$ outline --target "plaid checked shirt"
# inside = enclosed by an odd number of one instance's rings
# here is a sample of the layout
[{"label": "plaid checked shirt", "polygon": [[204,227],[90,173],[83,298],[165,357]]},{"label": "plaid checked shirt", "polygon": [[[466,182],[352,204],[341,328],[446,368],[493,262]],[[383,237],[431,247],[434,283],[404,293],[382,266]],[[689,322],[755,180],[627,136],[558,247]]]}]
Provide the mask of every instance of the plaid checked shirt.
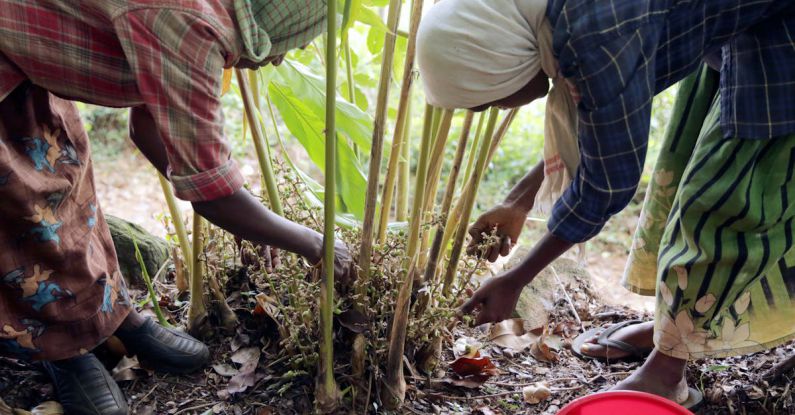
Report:
[{"label": "plaid checked shirt", "polygon": [[548,15],[554,29],[554,48],[563,75],[578,88],[581,98],[579,109],[579,140],[581,164],[572,185],[555,205],[549,224],[550,232],[570,242],[582,242],[596,235],[608,219],[627,205],[635,193],[644,164],[647,148],[652,100],[655,95],[683,78],[699,66],[706,54],[722,52],[721,85],[721,124],[726,136],[748,139],[765,139],[795,133],[795,0],[549,0]]},{"label": "plaid checked shirt", "polygon": [[242,186],[244,180],[230,157],[230,151],[224,138],[220,99],[220,83],[223,67],[234,65],[241,53],[232,14],[232,2],[221,0],[190,1],[186,0],[0,0],[0,100],[6,97],[16,86],[27,80],[62,97],[110,107],[146,106],[154,118],[168,153],[170,176],[178,197],[189,201],[211,200],[232,194]]}]

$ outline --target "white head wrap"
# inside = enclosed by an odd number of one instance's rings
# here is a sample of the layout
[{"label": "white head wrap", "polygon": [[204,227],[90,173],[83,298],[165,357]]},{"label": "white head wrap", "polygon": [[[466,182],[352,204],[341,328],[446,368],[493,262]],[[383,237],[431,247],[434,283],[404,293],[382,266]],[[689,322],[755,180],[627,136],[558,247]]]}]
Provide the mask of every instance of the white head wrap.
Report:
[{"label": "white head wrap", "polygon": [[443,0],[431,8],[424,16],[418,32],[417,59],[427,101],[432,105],[448,109],[477,107],[508,97],[521,89],[542,70],[552,81],[552,87],[546,98],[544,158],[545,166],[545,179],[536,195],[534,211],[544,214],[549,213],[560,195],[568,188],[579,164],[579,152],[577,141],[576,106],[563,78],[559,77],[558,64],[552,49],[552,28],[545,15],[548,0]]},{"label": "white head wrap", "polygon": [[537,75],[542,68],[553,78],[557,75],[556,63],[551,51],[551,29],[545,17],[548,0],[443,0],[431,8],[424,16],[418,32],[417,53],[418,65],[425,88],[426,98],[431,105],[444,108],[472,108],[507,97],[518,91]]}]

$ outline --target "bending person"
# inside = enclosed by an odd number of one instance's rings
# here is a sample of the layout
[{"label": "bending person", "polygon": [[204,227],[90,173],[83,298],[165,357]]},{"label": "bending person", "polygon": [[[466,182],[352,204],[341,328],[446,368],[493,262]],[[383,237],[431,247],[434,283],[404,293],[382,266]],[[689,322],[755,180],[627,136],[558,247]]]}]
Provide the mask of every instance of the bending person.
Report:
[{"label": "bending person", "polygon": [[[790,204],[788,195],[795,191],[795,117],[790,98],[795,92],[795,73],[787,69],[795,65],[795,54],[788,36],[795,28],[795,4],[781,0],[749,3],[737,0],[656,1],[528,0],[447,0],[434,6],[421,24],[417,59],[429,102],[440,107],[482,109],[490,106],[515,107],[543,96],[551,78],[558,87],[566,84],[577,107],[577,141],[581,156],[571,184],[554,206],[546,234],[519,265],[485,283],[461,309],[468,314],[478,310],[477,323],[499,321],[510,317],[522,288],[552,261],[569,248],[596,235],[608,219],[627,205],[637,189],[646,156],[652,97],[696,70],[703,58],[721,50],[721,100],[714,102],[677,190],[658,254],[655,349],[641,368],[615,388],[649,391],[692,407],[699,394],[686,386],[684,371],[689,359],[751,352],[788,339],[794,331],[792,313],[780,313],[779,337],[763,344],[746,335],[754,332],[746,314],[760,301],[749,289],[764,275],[768,275],[791,249],[795,205]],[[507,204],[519,210],[528,205],[537,182],[529,177],[510,193],[525,205]],[[503,232],[501,219],[480,220],[480,228]]]},{"label": "bending person", "polygon": [[[206,347],[196,339],[143,319],[133,308],[118,266],[116,254],[96,196],[88,138],[73,100],[114,107],[131,107],[131,136],[138,148],[172,184],[178,197],[193,203],[194,210],[215,224],[254,243],[291,250],[316,263],[322,258],[322,235],[271,213],[243,188],[243,180],[224,137],[220,98],[222,69],[231,67],[254,68],[271,63],[278,64],[287,50],[306,45],[325,28],[326,1],[241,0],[165,1],[111,0],[0,0],[0,235],[0,354],[42,361],[68,414],[127,414],[125,396],[90,350],[115,333],[141,361],[159,370],[178,373],[194,371],[205,366],[210,356]],[[339,275],[347,272],[348,254],[340,244],[335,268]]]}]

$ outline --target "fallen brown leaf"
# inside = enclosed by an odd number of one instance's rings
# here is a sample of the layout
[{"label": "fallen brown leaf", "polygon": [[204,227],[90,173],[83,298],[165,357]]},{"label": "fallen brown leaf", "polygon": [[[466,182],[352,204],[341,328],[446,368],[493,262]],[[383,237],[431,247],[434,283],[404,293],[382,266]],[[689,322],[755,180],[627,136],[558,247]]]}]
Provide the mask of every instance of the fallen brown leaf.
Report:
[{"label": "fallen brown leaf", "polygon": [[112,377],[116,382],[129,381],[135,380],[139,377],[139,373],[144,372],[136,356],[128,357],[124,356],[112,371]]},{"label": "fallen brown leaf", "polygon": [[488,357],[478,357],[473,358],[463,357],[457,359],[451,363],[451,367],[457,375],[463,377],[477,375],[487,370],[496,369],[496,368]]},{"label": "fallen brown leaf", "polygon": [[538,382],[533,385],[527,386],[522,389],[522,394],[525,402],[532,404],[537,404],[547,399],[551,396],[551,390],[547,386],[547,385],[541,382]]},{"label": "fallen brown leaf", "polygon": [[537,335],[530,333],[525,330],[524,320],[520,318],[505,320],[499,323],[492,325],[489,336],[489,340],[495,344],[503,348],[510,349],[516,352],[520,352],[528,348],[538,339]]},{"label": "fallen brown leaf", "polygon": [[215,372],[220,375],[226,377],[231,377],[239,373],[239,370],[235,368],[228,364],[217,364],[212,366]]},{"label": "fallen brown leaf", "polygon": [[461,379],[454,379],[449,382],[453,385],[472,389],[478,388],[492,377],[501,373],[488,357],[482,357],[478,355],[472,358],[465,357],[461,357],[452,362],[450,366],[454,372]]},{"label": "fallen brown leaf", "polygon": [[256,383],[256,376],[255,372],[258,365],[261,353],[259,347],[247,347],[239,350],[231,356],[231,360],[235,363],[241,365],[237,373],[232,376],[227,386],[227,391],[230,395],[243,392]]},{"label": "fallen brown leaf", "polygon": [[256,302],[255,310],[251,313],[258,316],[267,316],[276,322],[278,322],[277,318],[281,315],[277,303],[275,299],[269,296],[264,293],[260,293],[255,296]]},{"label": "fallen brown leaf", "polygon": [[550,347],[545,341],[544,336],[541,336],[530,348],[530,354],[538,361],[542,362],[553,363],[558,361],[558,356],[552,351]]},{"label": "fallen brown leaf", "polygon": [[338,317],[338,321],[341,326],[357,334],[364,333],[369,328],[369,322],[367,318],[364,314],[353,309],[349,309],[341,313]]},{"label": "fallen brown leaf", "polygon": [[60,403],[53,401],[46,401],[37,406],[30,411],[31,415],[63,415],[65,412],[63,408]]}]

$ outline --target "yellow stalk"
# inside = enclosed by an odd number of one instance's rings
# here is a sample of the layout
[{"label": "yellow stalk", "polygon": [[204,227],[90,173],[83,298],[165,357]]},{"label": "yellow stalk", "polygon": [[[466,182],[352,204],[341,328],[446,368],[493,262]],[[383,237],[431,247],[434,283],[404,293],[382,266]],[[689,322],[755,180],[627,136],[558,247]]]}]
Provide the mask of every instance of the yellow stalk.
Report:
[{"label": "yellow stalk", "polygon": [[488,157],[499,110],[493,107],[490,112],[485,134],[474,170],[462,194],[461,200],[459,202],[463,204],[461,223],[464,226],[459,225],[455,238],[444,280],[444,293],[449,294],[459,262],[467,230],[466,228],[474,203],[478,188],[488,161]]},{"label": "yellow stalk", "polygon": [[[403,144],[409,141],[409,129],[411,89],[414,81],[414,75],[413,71],[415,59],[417,29],[421,19],[423,4],[423,0],[414,0],[412,6],[406,56],[404,63],[403,75],[397,113],[396,126],[392,142],[392,148],[388,165],[386,178],[382,196],[382,205],[378,225],[377,239],[381,244],[385,240],[395,180],[395,169],[402,152],[397,150],[409,144]],[[397,214],[401,217],[401,211],[399,207]],[[406,208],[409,202],[404,199]]]},{"label": "yellow stalk", "polygon": [[[374,121],[374,127],[366,197],[364,218],[362,232],[362,241],[359,257],[359,266],[361,270],[359,277],[365,281],[369,279],[371,261],[373,230],[378,202],[378,189],[381,165],[385,126],[387,119],[388,102],[396,39],[395,33],[399,22],[401,0],[390,0],[387,23],[389,30],[386,34],[376,107],[376,113]],[[363,290],[367,284],[357,284]],[[383,209],[388,210],[390,205],[384,205]]]},{"label": "yellow stalk", "polygon": [[283,210],[279,196],[279,193],[272,167],[270,158],[266,149],[267,145],[267,141],[258,116],[257,115],[259,110],[251,90],[248,79],[242,69],[236,69],[236,73],[241,94],[243,99],[245,114],[250,126],[263,180],[266,188],[271,208],[275,213],[281,216],[283,215]]}]

